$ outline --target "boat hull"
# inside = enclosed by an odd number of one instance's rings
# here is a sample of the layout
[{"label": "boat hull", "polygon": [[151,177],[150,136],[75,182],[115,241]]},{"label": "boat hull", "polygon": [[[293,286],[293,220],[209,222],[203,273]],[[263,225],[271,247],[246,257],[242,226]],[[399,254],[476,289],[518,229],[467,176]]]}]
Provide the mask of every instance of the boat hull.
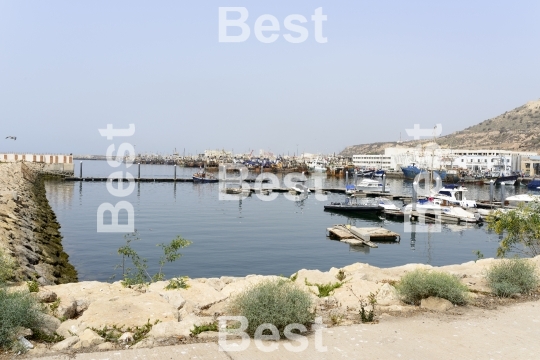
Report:
[{"label": "boat hull", "polygon": [[[427,172],[426,170],[422,170],[416,167],[409,166],[407,167],[402,167],[402,171],[406,179],[411,179],[411,180],[415,179],[416,176],[423,172]],[[441,180],[446,181],[446,177],[447,175],[445,170],[440,170],[442,171],[434,171],[434,174],[438,174],[441,179]]]},{"label": "boat hull", "polygon": [[324,208],[325,211],[337,211],[341,212],[364,213],[371,212],[373,213],[382,211],[385,209],[381,206],[365,205],[353,205],[333,204],[325,205]]},{"label": "boat hull", "polygon": [[204,178],[199,177],[195,176],[192,177],[194,183],[216,183],[219,181],[218,179]]}]

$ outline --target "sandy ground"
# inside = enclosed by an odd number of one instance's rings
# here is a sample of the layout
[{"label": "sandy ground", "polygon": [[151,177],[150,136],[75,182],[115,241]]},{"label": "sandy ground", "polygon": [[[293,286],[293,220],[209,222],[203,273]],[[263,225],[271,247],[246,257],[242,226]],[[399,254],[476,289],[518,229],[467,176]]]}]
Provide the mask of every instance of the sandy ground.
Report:
[{"label": "sandy ground", "polygon": [[[248,348],[242,351],[222,351],[217,343],[190,344],[144,349],[113,351],[72,355],[60,355],[42,358],[47,360],[74,359],[80,360],[167,359],[335,359],[343,358],[358,359],[476,359],[540,359],[540,301],[530,301],[489,310],[473,307],[463,308],[456,312],[448,313],[423,312],[410,317],[395,317],[388,315],[383,315],[378,323],[336,327],[322,330],[318,350],[316,346],[316,334],[308,335],[308,347],[299,353],[286,350],[284,341],[278,343],[277,351],[265,352],[258,348],[252,339]],[[298,346],[299,342],[290,342],[291,346]],[[326,351],[319,351],[325,346]]]}]

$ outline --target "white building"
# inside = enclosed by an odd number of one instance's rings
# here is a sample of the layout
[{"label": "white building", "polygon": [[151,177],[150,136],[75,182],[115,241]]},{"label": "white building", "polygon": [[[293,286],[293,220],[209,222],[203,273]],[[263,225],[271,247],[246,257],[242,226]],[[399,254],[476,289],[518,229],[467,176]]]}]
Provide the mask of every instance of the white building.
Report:
[{"label": "white building", "polygon": [[385,155],[353,155],[353,162],[354,166],[360,168],[375,169],[392,170],[392,157]]},{"label": "white building", "polygon": [[440,148],[436,143],[429,143],[422,146],[413,148],[401,147],[385,148],[385,155],[353,155],[353,162],[356,167],[391,170],[399,171],[403,167],[407,166],[413,163],[417,166],[423,168],[442,169],[456,169],[474,172],[500,170],[502,166],[507,171],[521,171],[521,157],[537,156],[537,153],[502,150],[461,150]]},{"label": "white building", "polygon": [[0,162],[29,162],[45,164],[45,169],[50,171],[73,172],[74,168],[73,159],[73,155],[57,154],[31,154],[9,153],[0,153]]}]

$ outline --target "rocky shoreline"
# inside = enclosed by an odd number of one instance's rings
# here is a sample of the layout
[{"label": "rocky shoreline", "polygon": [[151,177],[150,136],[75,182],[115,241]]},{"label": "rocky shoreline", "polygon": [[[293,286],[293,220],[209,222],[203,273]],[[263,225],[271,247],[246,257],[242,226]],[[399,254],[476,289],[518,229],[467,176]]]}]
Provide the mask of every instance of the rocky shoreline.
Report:
[{"label": "rocky shoreline", "polygon": [[39,168],[31,164],[20,163],[0,163],[0,247],[4,254],[14,259],[15,263],[14,276],[13,281],[36,280],[43,285],[59,284],[77,281],[77,274],[75,268],[68,262],[68,256],[63,250],[59,224],[54,213],[47,200],[43,182],[45,177],[52,176],[41,172]]},{"label": "rocky shoreline", "polygon": [[[38,296],[45,303],[54,304],[54,316],[48,316],[47,331],[61,335],[66,339],[53,345],[38,344],[29,354],[35,356],[46,354],[95,351],[131,348],[147,348],[175,344],[211,341],[216,341],[219,333],[209,331],[193,336],[191,332],[195,326],[215,323],[219,316],[226,315],[226,310],[231,297],[262,281],[282,279],[278,276],[249,275],[245,277],[229,277],[188,279],[188,289],[164,290],[169,281],[156,282],[147,286],[131,288],[122,286],[121,282],[107,283],[92,281],[41,287]],[[340,269],[333,268],[327,272],[316,270],[300,270],[290,278],[295,285],[311,294],[315,313],[322,317],[324,326],[350,325],[360,323],[359,311],[361,302],[366,301],[372,293],[376,299],[375,313],[377,321],[383,321],[384,317],[411,316],[424,312],[443,312],[447,314],[460,314],[468,308],[492,308],[510,302],[492,296],[485,280],[485,271],[499,259],[483,259],[475,262],[438,267],[421,264],[412,264],[391,268],[380,268],[360,263],[353,264]],[[405,274],[416,269],[422,269],[442,271],[457,276],[469,290],[470,302],[465,306],[456,306],[444,299],[434,298],[425,299],[420,306],[413,306],[402,302],[392,284]],[[341,277],[343,285],[335,289],[330,296],[318,297],[318,286],[309,286],[305,284],[324,284],[337,282]],[[148,323],[151,329],[140,342],[132,342],[133,329],[145,327]],[[117,341],[106,341],[101,331],[114,328],[120,329],[118,335],[122,337]],[[530,259],[536,266],[540,266],[540,256]],[[523,296],[521,300],[537,300],[536,295],[528,297]]]}]

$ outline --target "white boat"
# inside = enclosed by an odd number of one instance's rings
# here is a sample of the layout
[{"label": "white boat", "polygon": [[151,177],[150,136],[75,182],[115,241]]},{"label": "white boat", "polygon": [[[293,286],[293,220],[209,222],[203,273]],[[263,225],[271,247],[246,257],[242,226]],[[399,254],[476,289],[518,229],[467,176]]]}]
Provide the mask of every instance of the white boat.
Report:
[{"label": "white boat", "polygon": [[[362,179],[360,182],[355,185],[347,185],[346,189],[346,193],[349,194],[353,194],[360,191],[365,192],[382,192],[383,190],[383,184],[376,180],[368,179]],[[388,187],[384,190],[387,191]]]},{"label": "white boat", "polygon": [[540,203],[540,195],[519,194],[521,195],[516,195],[508,197],[505,200],[505,205],[512,206],[517,206],[521,204],[526,204],[533,201],[539,201]]},{"label": "white boat", "polygon": [[[465,210],[458,206],[442,206],[441,204],[426,200],[420,200],[416,205],[416,212],[427,218],[434,219],[438,219],[442,222],[461,223],[459,222],[472,223],[476,223],[481,221],[481,217],[477,214]],[[408,204],[404,209],[404,215],[411,215],[413,206],[412,204]]]},{"label": "white boat", "polygon": [[310,171],[317,172],[326,172],[327,170],[327,168],[324,161],[321,159],[316,159],[309,163],[308,164],[308,168]]},{"label": "white boat", "polygon": [[289,188],[289,192],[291,193],[300,194],[309,193],[311,192],[309,188],[302,184],[298,183]]},{"label": "white boat", "polygon": [[467,188],[460,185],[447,185],[442,188],[436,193],[432,191],[432,197],[434,202],[443,206],[460,206],[464,208],[476,208],[477,206],[476,201],[472,200],[467,200],[464,194],[464,192],[468,191]]},{"label": "white boat", "polygon": [[397,211],[401,210],[395,203],[388,199],[384,198],[375,198],[374,200],[376,201],[378,205],[384,208],[384,210],[393,210]]}]

